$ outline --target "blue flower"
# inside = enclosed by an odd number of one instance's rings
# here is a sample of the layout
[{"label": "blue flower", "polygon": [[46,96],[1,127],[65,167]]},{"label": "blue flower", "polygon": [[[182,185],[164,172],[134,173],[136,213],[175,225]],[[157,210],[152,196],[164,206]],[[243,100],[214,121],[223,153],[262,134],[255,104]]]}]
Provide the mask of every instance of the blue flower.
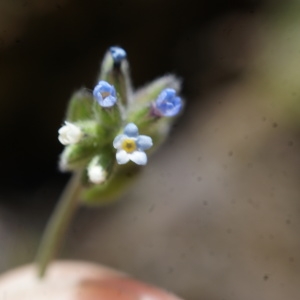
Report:
[{"label": "blue flower", "polygon": [[105,81],[99,81],[99,82],[96,86],[93,91],[93,95],[94,97],[102,107],[111,107],[115,104],[117,100],[115,88],[107,82]]},{"label": "blue flower", "polygon": [[124,59],[125,59],[127,55],[125,50],[119,47],[115,46],[116,47],[110,47],[110,49],[109,49],[115,63],[119,63]]},{"label": "blue flower", "polygon": [[181,110],[183,105],[182,102],[181,98],[176,95],[176,91],[173,89],[168,88],[166,89],[165,89],[160,93],[153,106],[153,111],[154,115],[158,116],[162,116],[171,117],[176,116]]},{"label": "blue flower", "polygon": [[139,165],[146,165],[147,161],[147,156],[144,151],[148,149],[153,145],[151,137],[143,135],[139,135],[137,126],[133,123],[128,123],[124,129],[123,134],[119,135],[114,139],[113,144],[114,148],[117,149],[116,157],[118,164],[126,164],[130,160]]}]

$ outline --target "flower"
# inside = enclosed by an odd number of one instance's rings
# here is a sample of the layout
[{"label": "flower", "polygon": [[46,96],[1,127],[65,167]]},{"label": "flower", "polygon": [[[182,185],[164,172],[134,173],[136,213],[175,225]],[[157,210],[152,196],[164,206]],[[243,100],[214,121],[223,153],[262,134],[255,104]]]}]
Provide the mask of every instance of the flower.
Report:
[{"label": "flower", "polygon": [[125,59],[127,55],[125,50],[119,47],[115,46],[114,47],[110,47],[110,49],[109,49],[115,63],[119,63],[124,59]]},{"label": "flower", "polygon": [[97,165],[90,165],[87,170],[89,181],[90,179],[90,182],[97,184],[103,183],[106,179],[107,175],[107,172],[101,167],[103,166]]},{"label": "flower", "polygon": [[167,88],[162,91],[154,103],[153,107],[153,111],[154,115],[158,116],[162,116],[171,117],[175,116],[181,111],[182,107],[182,101],[180,97],[176,96],[176,91],[173,89]]},{"label": "flower", "polygon": [[151,137],[143,135],[139,135],[137,126],[133,123],[128,123],[124,129],[123,134],[119,135],[114,139],[113,144],[114,148],[117,149],[116,157],[118,164],[126,164],[130,160],[139,165],[146,165],[147,161],[147,154],[143,151],[149,149],[153,145]]},{"label": "flower", "polygon": [[80,141],[83,135],[83,134],[80,128],[77,126],[69,122],[65,121],[65,125],[61,127],[58,131],[59,135],[58,138],[60,142],[64,145],[76,144],[77,143]]},{"label": "flower", "polygon": [[93,95],[94,97],[102,107],[111,107],[115,104],[117,100],[116,93],[114,86],[110,85],[108,82],[104,81],[99,81],[93,91]]}]

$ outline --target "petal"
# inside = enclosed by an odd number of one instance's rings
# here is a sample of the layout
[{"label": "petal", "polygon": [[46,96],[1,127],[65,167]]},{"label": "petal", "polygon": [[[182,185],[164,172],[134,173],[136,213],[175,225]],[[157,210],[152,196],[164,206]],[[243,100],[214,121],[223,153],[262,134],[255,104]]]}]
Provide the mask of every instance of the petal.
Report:
[{"label": "petal", "polygon": [[99,81],[96,87],[95,86],[95,90],[97,87],[97,90],[101,93],[111,93],[112,85],[111,86],[108,82],[104,81]]},{"label": "petal", "polygon": [[115,97],[111,95],[108,96],[103,99],[103,101],[98,100],[100,101],[98,101],[101,106],[104,107],[110,107],[114,106],[117,100],[116,97]]},{"label": "petal", "polygon": [[118,164],[126,164],[129,160],[129,155],[125,150],[121,150],[116,153],[116,157]]},{"label": "petal", "polygon": [[120,63],[122,60],[126,58],[126,54],[125,50],[119,47],[115,46],[114,47],[110,47],[110,52],[113,58],[116,63]]},{"label": "petal", "polygon": [[95,99],[99,102],[99,101],[103,101],[103,99],[101,93],[101,87],[102,86],[98,85],[94,88],[93,93],[93,95]]},{"label": "petal", "polygon": [[115,86],[111,86],[111,91],[110,92],[111,96],[115,97],[116,99],[116,91],[114,87]]},{"label": "petal", "polygon": [[139,137],[138,135],[137,141],[136,143],[139,150],[146,150],[153,146],[152,138],[148,136],[144,135],[140,135]]},{"label": "petal", "polygon": [[130,160],[139,165],[146,165],[147,163],[147,156],[145,152],[141,151],[134,151],[133,153],[129,154],[128,155]]},{"label": "petal", "polygon": [[164,89],[159,95],[155,102],[154,108],[154,114],[158,115],[159,116],[163,116],[172,117],[177,115],[181,110],[183,105],[182,101],[180,97],[176,96],[176,91],[173,89]]},{"label": "petal", "polygon": [[159,105],[164,102],[172,100],[175,96],[176,95],[176,91],[174,89],[166,88],[168,89],[164,89],[159,95],[156,101],[157,104]]},{"label": "petal", "polygon": [[138,128],[134,123],[130,123],[126,125],[124,129],[124,134],[128,136],[129,137],[138,137]]},{"label": "petal", "polygon": [[116,149],[120,149],[121,147],[122,141],[125,137],[126,139],[126,136],[122,134],[117,136],[116,136],[113,142],[113,147]]},{"label": "petal", "polygon": [[159,111],[161,114],[161,115],[169,117],[175,116],[181,111],[182,107],[182,103],[181,98],[177,97],[176,97],[169,101],[165,101],[160,103],[156,103],[156,107]]}]

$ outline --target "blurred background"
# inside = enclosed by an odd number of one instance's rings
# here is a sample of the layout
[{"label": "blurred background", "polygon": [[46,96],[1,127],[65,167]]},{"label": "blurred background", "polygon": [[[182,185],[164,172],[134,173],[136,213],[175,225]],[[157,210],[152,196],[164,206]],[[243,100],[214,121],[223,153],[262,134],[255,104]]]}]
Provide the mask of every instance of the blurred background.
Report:
[{"label": "blurred background", "polygon": [[188,300],[263,300],[300,299],[300,184],[300,1],[187,0],[165,1],[109,0],[86,1],[74,0],[43,1],[35,0],[0,1],[0,166],[2,174],[0,184],[0,272],[32,261],[42,232],[68,176],[58,172],[57,159],[62,147],[57,140],[57,131],[64,119],[64,112],[70,95],[81,86],[93,89],[101,60],[108,46],[119,45],[127,50],[134,86],[138,87],[164,74],[174,73],[183,79],[183,95],[186,100],[185,112],[174,128],[171,137],[161,150],[153,156],[135,186],[114,205],[99,209],[82,208],[73,223],[60,257],[98,262],[124,271],[137,278],[170,290]]}]

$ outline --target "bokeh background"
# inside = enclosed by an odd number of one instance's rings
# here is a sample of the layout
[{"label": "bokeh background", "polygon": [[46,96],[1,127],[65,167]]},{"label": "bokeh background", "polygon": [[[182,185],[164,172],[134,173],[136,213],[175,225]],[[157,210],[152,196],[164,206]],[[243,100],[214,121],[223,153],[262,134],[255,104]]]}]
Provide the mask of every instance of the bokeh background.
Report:
[{"label": "bokeh background", "polygon": [[135,186],[114,205],[99,209],[82,208],[73,223],[60,257],[98,262],[124,271],[140,279],[173,291],[185,299],[196,300],[263,300],[300,299],[300,23],[300,1],[186,0],[143,1],[131,0],[90,1],[70,0],[47,1],[33,0],[2,0],[0,4],[0,164],[1,174],[0,189],[0,272],[32,261],[45,224],[69,175],[58,173],[57,158],[63,147],[57,142],[57,131],[64,119],[64,111],[71,93],[82,86],[93,89],[101,58],[110,45],[120,45],[127,50],[134,85],[138,87],[161,75],[173,72],[183,79],[183,95],[186,100],[185,113],[177,123],[168,141],[161,150],[153,156]]}]

